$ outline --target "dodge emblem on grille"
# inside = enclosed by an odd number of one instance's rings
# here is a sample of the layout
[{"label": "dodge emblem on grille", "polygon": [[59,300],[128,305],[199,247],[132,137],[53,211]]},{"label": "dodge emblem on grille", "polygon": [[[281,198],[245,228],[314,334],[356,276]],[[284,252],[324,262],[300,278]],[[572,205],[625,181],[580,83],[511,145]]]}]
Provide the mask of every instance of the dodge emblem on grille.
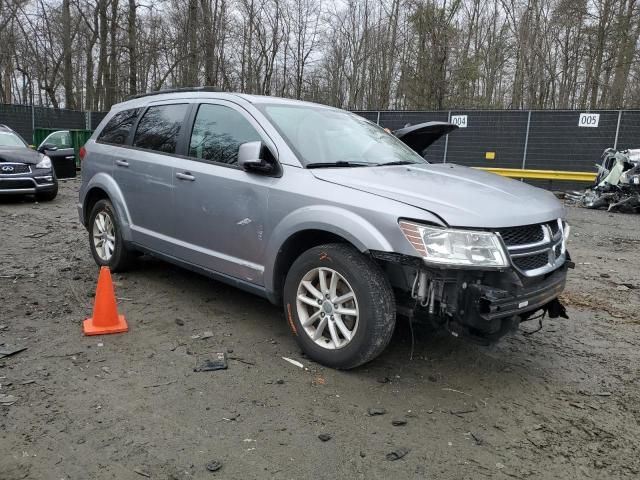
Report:
[{"label": "dodge emblem on grille", "polygon": [[7,173],[15,171],[13,166],[5,165],[0,168],[1,171]]}]

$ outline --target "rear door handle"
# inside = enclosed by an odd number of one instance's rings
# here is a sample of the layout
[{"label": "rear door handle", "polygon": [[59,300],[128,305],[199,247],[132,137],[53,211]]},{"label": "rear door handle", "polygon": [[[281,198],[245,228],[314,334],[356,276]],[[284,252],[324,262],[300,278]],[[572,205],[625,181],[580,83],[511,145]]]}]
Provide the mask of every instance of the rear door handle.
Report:
[{"label": "rear door handle", "polygon": [[117,160],[116,163],[118,166],[125,167],[129,167],[129,165],[128,161],[124,160]]},{"label": "rear door handle", "polygon": [[195,181],[195,177],[188,172],[179,172],[175,174],[178,179],[190,181]]}]

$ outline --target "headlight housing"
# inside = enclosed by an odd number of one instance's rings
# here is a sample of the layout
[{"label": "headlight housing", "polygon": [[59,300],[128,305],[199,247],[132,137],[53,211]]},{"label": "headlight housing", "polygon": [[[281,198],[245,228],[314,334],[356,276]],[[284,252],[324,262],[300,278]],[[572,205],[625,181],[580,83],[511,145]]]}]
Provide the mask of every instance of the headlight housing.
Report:
[{"label": "headlight housing", "polygon": [[497,235],[491,232],[451,229],[428,226],[401,220],[399,225],[406,238],[410,242],[417,252],[426,262],[439,265],[500,268],[509,266],[507,255]]},{"label": "headlight housing", "polygon": [[51,169],[52,167],[51,158],[46,155],[41,155],[40,161],[37,163],[35,167],[41,169]]}]

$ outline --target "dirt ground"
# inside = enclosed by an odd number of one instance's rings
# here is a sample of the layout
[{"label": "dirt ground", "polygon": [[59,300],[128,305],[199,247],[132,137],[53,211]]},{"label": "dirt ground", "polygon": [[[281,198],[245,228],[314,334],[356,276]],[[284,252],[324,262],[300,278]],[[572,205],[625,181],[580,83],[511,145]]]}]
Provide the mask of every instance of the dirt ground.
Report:
[{"label": "dirt ground", "polygon": [[[55,202],[37,204],[30,200],[0,200],[0,349],[19,345],[28,349],[0,360],[0,400],[13,405],[0,405],[0,479],[95,479],[412,478],[465,479],[492,478],[640,478],[640,277],[640,217],[570,208],[567,215],[572,226],[571,251],[576,264],[564,296],[571,320],[546,320],[541,331],[528,337],[522,331],[489,348],[471,345],[446,335],[417,330],[413,361],[409,327],[401,321],[389,349],[374,362],[348,373],[326,369],[304,358],[290,335],[281,311],[266,301],[204,277],[145,256],[130,273],[114,275],[120,310],[129,321],[129,333],[98,337],[83,337],[80,322],[91,314],[97,271],[75,209],[79,180],[67,180]],[[193,368],[218,352],[229,352],[228,370],[196,373]],[[388,461],[385,455],[402,448],[410,452],[397,461]],[[386,408],[386,415],[368,416],[369,408]],[[283,356],[303,362],[304,370],[282,360]],[[206,469],[215,460],[223,466],[215,474]],[[333,437],[324,443],[317,436],[324,433]]]}]

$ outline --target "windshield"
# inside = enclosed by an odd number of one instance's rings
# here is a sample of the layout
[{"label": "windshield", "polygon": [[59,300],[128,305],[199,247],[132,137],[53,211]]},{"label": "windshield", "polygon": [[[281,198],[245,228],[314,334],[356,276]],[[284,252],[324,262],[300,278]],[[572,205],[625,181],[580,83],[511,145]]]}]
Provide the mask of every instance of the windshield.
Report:
[{"label": "windshield", "polygon": [[367,166],[404,163],[428,163],[401,141],[377,125],[355,114],[334,109],[303,105],[259,104],[257,107],[267,116],[302,163],[306,166]]},{"label": "windshield", "polygon": [[26,145],[19,136],[11,132],[6,132],[0,131],[0,147],[26,147]]}]

